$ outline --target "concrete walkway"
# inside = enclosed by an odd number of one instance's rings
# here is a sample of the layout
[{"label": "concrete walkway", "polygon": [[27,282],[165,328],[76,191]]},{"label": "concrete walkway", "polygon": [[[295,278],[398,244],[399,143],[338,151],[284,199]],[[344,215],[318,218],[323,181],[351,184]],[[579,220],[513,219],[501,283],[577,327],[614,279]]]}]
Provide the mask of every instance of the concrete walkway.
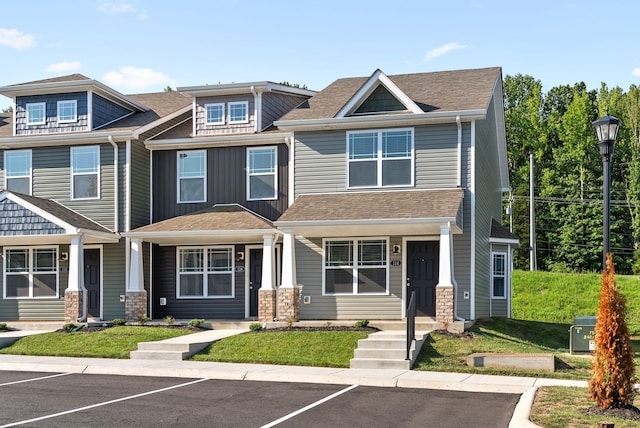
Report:
[{"label": "concrete walkway", "polygon": [[[207,362],[179,360],[110,359],[9,355],[0,355],[0,370],[9,371],[57,372],[85,374],[96,374],[217,379],[226,380],[237,380],[357,385],[406,388],[422,388],[426,389],[521,394],[509,427],[536,427],[528,419],[537,388],[541,386],[568,386],[587,387],[587,381],[577,381],[524,377],[518,377],[395,369],[357,369],[230,363]],[[201,342],[202,336],[208,334],[213,339],[229,335],[220,331],[212,331],[183,336],[179,337],[181,342],[192,340]],[[19,336],[23,331],[11,333]]]}]

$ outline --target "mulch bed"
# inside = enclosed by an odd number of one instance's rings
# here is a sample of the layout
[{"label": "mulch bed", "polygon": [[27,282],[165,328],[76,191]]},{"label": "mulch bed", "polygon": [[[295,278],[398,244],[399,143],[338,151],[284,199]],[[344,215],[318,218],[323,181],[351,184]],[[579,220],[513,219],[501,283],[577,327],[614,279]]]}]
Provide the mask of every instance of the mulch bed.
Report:
[{"label": "mulch bed", "polygon": [[597,406],[593,406],[589,408],[582,411],[583,414],[596,416],[613,417],[621,419],[629,420],[633,420],[640,421],[640,409],[631,405],[626,407],[607,409],[601,409]]},{"label": "mulch bed", "polygon": [[[197,331],[201,331],[208,330],[207,328],[197,327],[193,327],[186,325],[167,325],[153,324],[145,325],[131,324],[127,324],[128,326],[132,326],[154,328],[160,327],[165,328],[184,330]],[[78,330],[73,331],[71,330],[59,329],[55,331],[57,332],[69,333],[74,332],[96,332],[104,330],[109,328],[116,327],[112,324],[104,324],[106,325],[92,326],[85,326]]]},{"label": "mulch bed", "polygon": [[290,331],[361,331],[373,333],[374,332],[379,331],[379,329],[372,327],[339,326],[313,326],[315,327],[307,326],[294,326],[290,327],[286,326],[286,327],[265,328],[258,330],[252,332],[255,333],[271,332]]}]

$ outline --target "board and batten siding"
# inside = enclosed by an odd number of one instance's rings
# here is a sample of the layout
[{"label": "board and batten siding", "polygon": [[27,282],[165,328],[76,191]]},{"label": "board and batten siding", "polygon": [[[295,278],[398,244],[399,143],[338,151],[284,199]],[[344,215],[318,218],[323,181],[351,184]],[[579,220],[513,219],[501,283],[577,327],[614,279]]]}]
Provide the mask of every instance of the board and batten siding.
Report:
[{"label": "board and batten siding", "polygon": [[[131,195],[130,196],[130,228],[132,229],[146,225],[151,222],[150,215],[150,205],[151,201],[150,188],[150,153],[144,146],[143,142],[135,140],[131,142],[130,177],[131,181],[130,188]],[[161,193],[155,197],[164,197]]]},{"label": "board and batten siding", "polygon": [[[176,299],[177,270],[176,247],[168,247],[153,245],[153,274],[154,282],[152,307],[154,318],[163,318],[170,315],[177,319],[191,319],[195,318],[214,319],[245,319],[245,272],[234,272],[235,297],[214,299],[206,298],[196,298],[192,299],[186,298]],[[234,269],[238,266],[244,266],[244,261],[235,262]],[[166,305],[160,305],[160,298],[166,298]],[[244,246],[236,246],[235,251],[243,251]]]},{"label": "board and batten siding", "polygon": [[501,222],[502,206],[502,194],[499,167],[496,163],[499,158],[496,145],[497,137],[495,126],[495,118],[492,100],[487,111],[487,118],[476,122],[475,169],[475,233],[475,303],[476,307],[475,318],[490,316],[491,310],[491,246],[489,242],[492,217]]},{"label": "board and batten siding", "polygon": [[288,147],[281,143],[278,147],[278,198],[274,200],[254,201],[247,201],[246,152],[248,148],[241,146],[207,148],[207,201],[200,203],[177,203],[177,151],[153,151],[153,223],[177,216],[191,213],[208,208],[216,204],[224,204],[237,203],[270,220],[277,220],[288,206]]},{"label": "board and batten siding", "polygon": [[[304,194],[352,191],[356,192],[393,190],[393,187],[347,189],[347,131],[313,132],[297,132],[295,152],[295,188],[296,196]],[[434,189],[453,188],[457,187],[458,167],[458,127],[454,124],[448,124],[414,127],[415,167],[415,189]],[[467,124],[463,129],[463,139],[468,141],[470,137],[470,128]],[[408,187],[398,187],[400,191]],[[380,129],[394,129],[385,127]]]},{"label": "board and batten siding", "polygon": [[[322,238],[307,239],[302,237],[296,237],[297,284],[302,287],[301,293],[300,318],[304,320],[325,319],[402,319],[402,266],[389,266],[389,295],[322,296],[322,276],[323,272],[322,261]],[[305,295],[310,297],[310,304],[303,304]],[[401,242],[400,238],[394,237],[389,242]]]}]

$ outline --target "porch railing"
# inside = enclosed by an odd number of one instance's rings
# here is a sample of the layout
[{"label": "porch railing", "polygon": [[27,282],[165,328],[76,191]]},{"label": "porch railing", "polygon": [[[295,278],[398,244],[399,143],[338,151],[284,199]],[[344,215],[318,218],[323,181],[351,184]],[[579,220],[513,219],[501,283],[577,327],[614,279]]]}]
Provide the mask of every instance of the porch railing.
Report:
[{"label": "porch railing", "polygon": [[412,291],[410,297],[407,309],[407,330],[406,339],[406,360],[410,360],[410,352],[411,346],[415,338],[415,320],[416,312],[415,291]]}]

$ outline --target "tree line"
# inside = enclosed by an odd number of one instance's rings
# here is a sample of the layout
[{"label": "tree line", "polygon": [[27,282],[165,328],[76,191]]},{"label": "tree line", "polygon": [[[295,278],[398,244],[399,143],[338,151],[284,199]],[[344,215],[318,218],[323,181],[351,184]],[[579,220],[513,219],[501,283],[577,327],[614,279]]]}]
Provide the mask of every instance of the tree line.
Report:
[{"label": "tree line", "polygon": [[[534,190],[536,257],[538,270],[582,272],[602,270],[603,210],[603,177],[602,160],[596,135],[592,122],[608,113],[622,120],[611,164],[611,250],[619,273],[640,273],[640,156],[640,88],[632,84],[627,91],[617,87],[611,89],[603,82],[598,90],[589,90],[584,83],[556,86],[545,92],[540,81],[528,75],[518,74],[504,78],[504,95],[509,174],[512,188],[512,216],[513,232],[521,238],[521,247],[515,251],[515,267],[521,269],[529,269],[529,247],[530,153],[534,158]],[[509,224],[508,215],[502,224]]]}]

